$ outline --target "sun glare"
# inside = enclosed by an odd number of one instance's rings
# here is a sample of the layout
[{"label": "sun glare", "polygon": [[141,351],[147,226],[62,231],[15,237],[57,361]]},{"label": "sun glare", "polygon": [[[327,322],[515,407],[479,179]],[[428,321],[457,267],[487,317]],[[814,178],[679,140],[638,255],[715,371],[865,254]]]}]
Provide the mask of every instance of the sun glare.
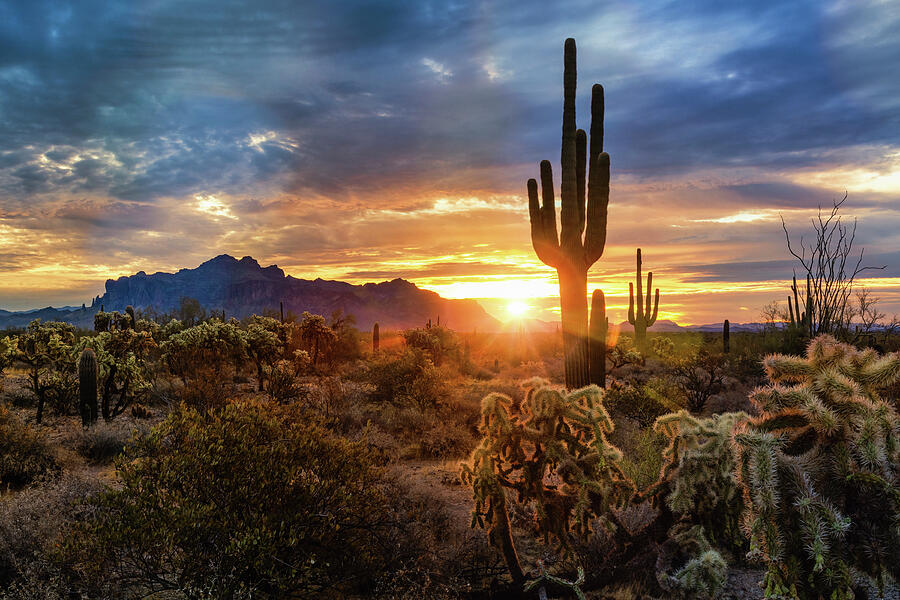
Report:
[{"label": "sun glare", "polygon": [[511,317],[522,317],[530,308],[526,303],[515,301],[511,302],[507,305],[507,310]]}]

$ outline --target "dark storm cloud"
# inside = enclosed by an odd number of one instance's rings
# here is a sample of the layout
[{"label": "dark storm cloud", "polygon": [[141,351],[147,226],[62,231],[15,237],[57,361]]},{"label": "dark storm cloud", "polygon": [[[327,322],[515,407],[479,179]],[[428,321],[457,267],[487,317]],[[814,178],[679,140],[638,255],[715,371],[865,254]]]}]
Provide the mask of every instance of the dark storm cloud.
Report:
[{"label": "dark storm cloud", "polygon": [[[57,189],[103,192],[122,199],[143,200],[225,189],[239,194],[276,181],[286,189],[331,195],[372,194],[397,188],[397,181],[438,189],[503,188],[525,175],[512,167],[557,154],[561,39],[569,33],[580,39],[583,92],[593,78],[606,82],[609,108],[607,129],[617,171],[643,175],[719,165],[789,166],[813,164],[826,152],[845,145],[898,143],[898,102],[888,69],[900,59],[900,37],[884,36],[876,46],[857,33],[870,19],[887,32],[899,17],[889,8],[867,7],[848,17],[840,6],[826,10],[816,3],[755,3],[752,9],[718,3],[647,3],[636,9],[613,4],[575,3],[558,12],[543,4],[500,3],[386,2],[301,3],[273,0],[258,2],[66,2],[48,0],[0,7],[0,149],[0,166],[19,167],[7,175],[6,193],[38,194]],[[44,164],[21,164],[23,147],[37,149],[53,162],[72,157],[54,146],[93,145],[111,154],[117,164],[89,159],[77,162],[72,173],[52,175]],[[273,132],[296,143],[248,143],[250,133]],[[628,36],[646,30],[646,43]],[[496,166],[495,173],[473,171]]]}]

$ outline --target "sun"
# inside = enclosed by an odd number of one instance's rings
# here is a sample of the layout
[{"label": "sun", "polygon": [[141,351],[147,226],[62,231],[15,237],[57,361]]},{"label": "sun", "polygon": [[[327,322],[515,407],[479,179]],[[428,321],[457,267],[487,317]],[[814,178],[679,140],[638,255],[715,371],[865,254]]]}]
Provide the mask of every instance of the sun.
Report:
[{"label": "sun", "polygon": [[507,306],[507,310],[510,315],[514,317],[520,317],[524,315],[530,308],[530,306],[523,302],[519,301],[512,301]]}]

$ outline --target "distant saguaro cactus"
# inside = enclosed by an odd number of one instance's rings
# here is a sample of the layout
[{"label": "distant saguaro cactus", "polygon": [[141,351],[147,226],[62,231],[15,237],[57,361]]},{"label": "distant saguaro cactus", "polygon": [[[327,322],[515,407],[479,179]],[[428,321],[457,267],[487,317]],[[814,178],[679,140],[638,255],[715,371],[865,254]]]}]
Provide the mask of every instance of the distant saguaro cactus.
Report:
[{"label": "distant saguaro cactus", "polygon": [[379,324],[376,322],[373,327],[372,339],[372,343],[373,351],[378,351],[380,343],[380,337]]},{"label": "distant saguaro cactus", "polygon": [[727,355],[730,351],[730,323],[728,319],[725,319],[723,325],[723,352]]},{"label": "distant saguaro cactus", "polygon": [[638,248],[636,254],[637,276],[636,280],[637,290],[636,297],[633,283],[629,283],[629,292],[630,300],[629,304],[628,321],[634,328],[636,346],[643,351],[646,347],[646,330],[656,322],[658,312],[659,292],[656,288],[652,312],[651,307],[652,272],[648,272],[647,283],[646,306],[644,308],[644,297],[642,292],[641,249]]},{"label": "distant saguaro cactus", "polygon": [[283,324],[285,322],[284,311],[283,301],[279,301],[280,315],[280,320]]},{"label": "distant saguaro cactus", "polygon": [[595,289],[592,294],[590,318],[590,341],[589,350],[591,383],[595,384],[602,388],[606,386],[606,355],[609,321],[606,315],[604,293],[599,289]]},{"label": "distant saguaro cactus", "polygon": [[810,291],[810,283],[808,275],[805,295],[806,297],[804,306],[805,310],[801,312],[799,301],[799,294],[796,276],[793,276],[791,289],[793,297],[793,306],[791,303],[791,295],[788,296],[788,303],[791,326],[800,329],[803,335],[814,336],[814,330],[812,322],[813,302]]},{"label": "distant saguaro cactus", "polygon": [[130,305],[127,305],[125,311],[129,318],[129,322],[126,324],[126,328],[129,328],[133,330],[136,329],[136,325],[137,321],[134,308]]},{"label": "distant saguaro cactus", "polygon": [[79,359],[78,368],[79,390],[79,409],[82,419],[82,424],[86,427],[96,422],[98,418],[98,366],[95,353],[91,348],[87,348],[82,351]]},{"label": "distant saguaro cactus", "polygon": [[529,179],[527,183],[532,243],[538,258],[547,265],[558,270],[565,364],[565,380],[567,388],[574,389],[588,385],[590,378],[589,370],[587,284],[587,271],[602,255],[605,247],[609,190],[609,156],[603,149],[604,92],[600,84],[592,86],[590,141],[589,152],[586,132],[576,128],[576,46],[574,38],[565,40],[564,55],[564,99],[561,152],[561,229],[557,231],[555,202],[551,163],[545,160],[540,163],[542,202],[539,202],[537,180]]}]

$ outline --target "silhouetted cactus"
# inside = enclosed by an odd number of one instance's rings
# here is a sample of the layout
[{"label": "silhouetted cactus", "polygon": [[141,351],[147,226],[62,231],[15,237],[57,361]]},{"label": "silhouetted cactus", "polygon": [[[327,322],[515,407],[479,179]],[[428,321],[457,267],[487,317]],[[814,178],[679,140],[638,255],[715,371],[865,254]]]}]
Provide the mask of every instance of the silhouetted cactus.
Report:
[{"label": "silhouetted cactus", "polygon": [[728,354],[730,351],[730,323],[728,319],[725,319],[723,325],[723,350],[724,354]]},{"label": "silhouetted cactus", "polygon": [[606,361],[609,321],[606,315],[604,293],[599,289],[595,289],[592,294],[590,318],[590,343],[589,350],[591,383],[606,388]]},{"label": "silhouetted cactus", "polygon": [[133,306],[127,305],[125,311],[130,321],[126,324],[126,328],[136,329],[137,320]]},{"label": "silhouetted cactus", "polygon": [[547,265],[556,269],[558,274],[565,360],[565,381],[569,390],[585,386],[590,382],[588,340],[587,271],[602,255],[605,247],[609,190],[609,155],[603,151],[604,94],[602,86],[595,84],[592,89],[590,147],[588,152],[586,132],[576,128],[576,47],[574,39],[565,40],[564,59],[564,99],[561,154],[561,230],[557,231],[554,192],[551,163],[545,159],[540,165],[542,201],[538,200],[538,186],[535,178],[527,181],[532,243],[538,258]]},{"label": "silhouetted cactus", "polygon": [[651,307],[652,272],[648,272],[647,283],[646,306],[644,306],[644,299],[642,291],[642,277],[641,268],[642,264],[641,249],[638,248],[636,254],[637,275],[636,279],[637,291],[636,297],[633,283],[629,283],[629,304],[628,321],[634,328],[636,345],[643,353],[646,349],[646,330],[656,322],[658,312],[659,292],[657,287],[652,312]]},{"label": "silhouetted cactus", "polygon": [[85,428],[98,420],[98,367],[96,355],[91,348],[87,348],[82,351],[79,359],[78,368],[79,394],[79,409],[82,419],[82,423]]},{"label": "silhouetted cactus", "polygon": [[[279,304],[280,315],[280,319],[281,323],[285,323],[284,310],[283,301],[280,301]],[[224,316],[223,319],[224,321]]]},{"label": "silhouetted cactus", "polygon": [[808,275],[805,294],[806,297],[804,306],[805,310],[801,312],[799,302],[799,294],[796,276],[793,276],[791,289],[793,297],[793,306],[791,303],[791,295],[788,296],[788,303],[791,327],[800,329],[802,334],[812,337],[814,333],[811,318],[813,311],[813,302],[810,290],[810,283]]},{"label": "silhouetted cactus", "polygon": [[882,584],[886,576],[900,578],[900,419],[891,401],[897,402],[891,387],[900,379],[900,354],[879,355],[873,350],[860,351],[823,334],[809,343],[806,358],[771,354],[763,363],[772,385],[755,390],[750,398],[762,413],[734,436],[740,450],[739,474],[747,507],[745,527],[750,538],[751,553],[767,561],[766,597],[853,599],[854,578],[862,574]]},{"label": "silhouetted cactus", "polygon": [[373,327],[372,339],[372,343],[373,351],[378,351],[380,343],[380,337],[379,324],[376,322]]}]

